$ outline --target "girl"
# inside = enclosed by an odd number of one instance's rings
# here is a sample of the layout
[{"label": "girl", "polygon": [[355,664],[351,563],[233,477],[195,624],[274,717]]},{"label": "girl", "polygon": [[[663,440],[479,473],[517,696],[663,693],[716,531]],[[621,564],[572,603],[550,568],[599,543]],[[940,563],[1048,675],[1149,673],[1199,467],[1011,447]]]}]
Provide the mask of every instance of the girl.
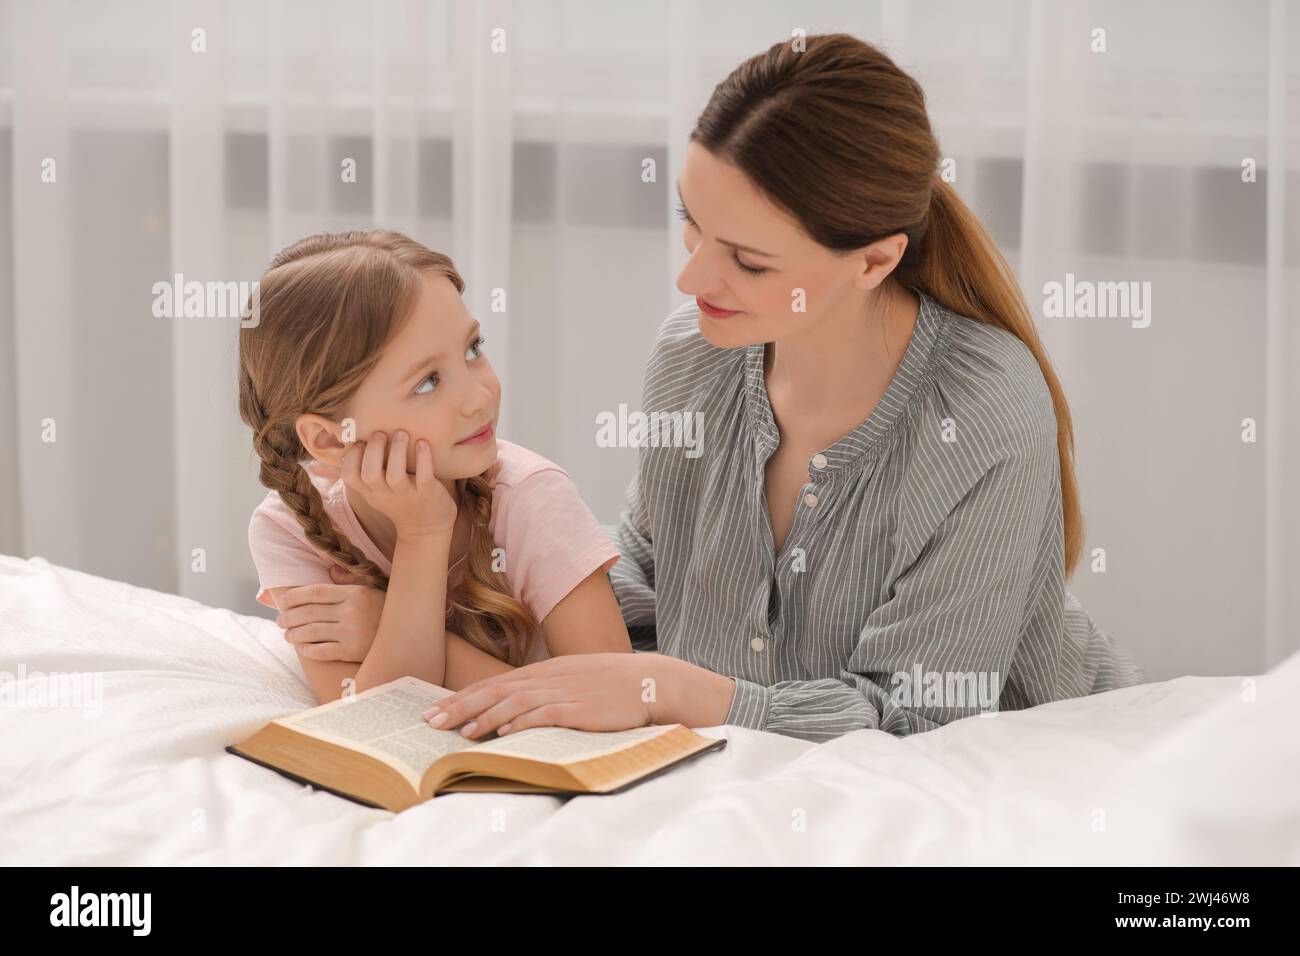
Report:
[{"label": "girl", "polygon": [[[278,253],[260,283],[260,322],[240,330],[239,406],[261,462],[260,482],[270,490],[251,516],[248,541],[259,576],[258,601],[279,607],[318,701],[337,699],[350,681],[357,692],[409,674],[452,689],[554,655],[599,651],[631,653],[629,638],[606,574],[619,556],[565,473],[543,457],[495,437],[501,387],[483,350],[484,340],[460,297],[465,285],[449,259],[396,232],[375,231],[313,235]],[[344,569],[372,595],[384,591],[377,627],[340,629],[361,596],[346,603],[330,585],[332,567]]]},{"label": "girl", "polygon": [[1069,407],[1011,270],[980,222],[938,172],[941,155],[920,85],[877,48],[846,34],[776,43],[740,65],[717,86],[691,134],[678,187],[687,261],[676,283],[692,300],[664,321],[646,371],[643,405],[652,412],[705,416],[708,439],[703,457],[687,460],[680,449],[642,446],[617,539],[622,559],[610,575],[629,626],[654,628],[659,654],[592,655],[540,662],[465,688],[430,709],[431,723],[481,736],[501,726],[634,727],[644,716],[632,692],[647,675],[661,691],[650,707],[655,723],[726,724],[820,741],[863,728],[907,736],[983,712],[1022,708],[1139,683],[1142,669],[1064,587],[1084,546]]}]

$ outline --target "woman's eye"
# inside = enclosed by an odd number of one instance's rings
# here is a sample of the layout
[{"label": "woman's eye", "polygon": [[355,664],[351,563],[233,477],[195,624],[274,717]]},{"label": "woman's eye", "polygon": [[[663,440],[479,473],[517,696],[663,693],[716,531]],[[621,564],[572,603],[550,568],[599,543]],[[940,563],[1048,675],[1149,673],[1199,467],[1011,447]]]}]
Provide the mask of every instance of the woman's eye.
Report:
[{"label": "woman's eye", "polygon": [[467,355],[471,360],[482,355],[482,349],[486,341],[485,337],[480,335],[467,349]]},{"label": "woman's eye", "polygon": [[[733,254],[733,259],[738,268],[747,274],[756,276],[764,273],[769,270],[765,267],[751,267],[740,261],[738,257]],[[696,225],[683,205],[680,201],[677,205],[677,213],[680,218],[693,227]]]},{"label": "woman's eye", "polygon": [[427,383],[432,386],[436,386],[439,380],[436,372],[429,375],[418,384],[415,390],[415,394],[427,394],[431,389],[427,390],[423,388]]}]

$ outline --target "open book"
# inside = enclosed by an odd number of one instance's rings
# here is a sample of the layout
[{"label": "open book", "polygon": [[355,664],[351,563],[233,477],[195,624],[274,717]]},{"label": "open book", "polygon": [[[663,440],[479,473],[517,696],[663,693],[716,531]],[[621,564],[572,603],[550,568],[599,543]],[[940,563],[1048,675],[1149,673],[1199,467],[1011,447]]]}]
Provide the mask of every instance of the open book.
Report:
[{"label": "open book", "polygon": [[629,786],[697,754],[724,747],[726,740],[705,738],[680,724],[656,725],[615,732],[591,732],[562,728],[530,728],[480,741],[468,740],[458,731],[431,728],[421,714],[452,691],[410,676],[273,721],[250,737],[225,749],[293,779],[361,803],[398,812],[443,793],[472,791],[510,793],[611,793]]}]

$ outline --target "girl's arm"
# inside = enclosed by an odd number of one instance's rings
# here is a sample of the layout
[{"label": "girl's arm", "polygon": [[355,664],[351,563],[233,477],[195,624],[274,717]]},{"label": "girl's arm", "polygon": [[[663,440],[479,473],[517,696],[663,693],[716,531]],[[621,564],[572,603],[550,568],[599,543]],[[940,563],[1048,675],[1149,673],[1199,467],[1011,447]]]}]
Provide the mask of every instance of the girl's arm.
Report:
[{"label": "girl's arm", "polygon": [[356,442],[344,454],[341,471],[346,484],[365,496],[372,506],[394,522],[396,541],[385,601],[375,641],[356,673],[356,690],[360,692],[408,675],[439,685],[445,680],[445,622],[448,558],[458,507],[448,490],[434,475],[431,446],[424,440],[416,442],[416,475],[407,472],[409,434],[398,429],[389,443],[387,434],[378,430],[365,442]]},{"label": "girl's arm", "polygon": [[[555,606],[542,623],[542,631],[552,658],[571,654],[631,651],[629,636],[618,605],[605,573],[598,570],[583,581]],[[454,632],[446,632],[438,614],[431,616],[444,631],[445,665],[441,681],[418,673],[414,675],[454,691],[480,680],[515,669],[510,665],[471,645]],[[375,684],[362,685],[357,676],[364,662],[318,658],[313,643],[294,641],[294,647],[313,692],[321,704],[340,698],[350,679],[355,693]],[[271,597],[282,612],[287,612],[285,593],[296,589],[290,587],[269,588]],[[330,620],[336,619],[335,605],[313,605],[293,604],[297,608],[330,608]],[[370,632],[375,635],[364,658],[369,659],[378,641],[378,627],[371,625]],[[389,607],[386,596],[382,606]]]},{"label": "girl's arm", "polygon": [[551,657],[586,653],[631,652],[632,647],[624,617],[607,572],[619,562],[619,550],[588,508],[572,478],[557,466],[547,466],[530,474],[523,480],[504,486],[494,501],[498,542],[510,558],[506,571],[511,585],[521,602],[528,606],[540,624]]},{"label": "girl's arm", "polygon": [[[458,690],[473,682],[514,669],[507,664],[469,644],[454,632],[445,632],[445,647],[446,659],[444,679],[441,685],[451,690]],[[306,642],[293,644],[308,681],[318,702],[322,704],[341,698],[348,681],[354,682],[362,663],[309,656],[316,645]],[[283,594],[294,589],[289,586],[268,589],[278,609],[285,610]]]},{"label": "girl's arm", "polygon": [[357,671],[355,689],[359,692],[408,675],[439,685],[445,680],[445,624],[448,559],[451,535],[449,531],[406,535],[399,529],[384,606],[374,643]]},{"label": "girl's arm", "polygon": [[552,657],[583,653],[622,652],[631,653],[632,649],[627,627],[605,571],[596,571],[576,586],[555,606],[542,623],[542,631]]}]

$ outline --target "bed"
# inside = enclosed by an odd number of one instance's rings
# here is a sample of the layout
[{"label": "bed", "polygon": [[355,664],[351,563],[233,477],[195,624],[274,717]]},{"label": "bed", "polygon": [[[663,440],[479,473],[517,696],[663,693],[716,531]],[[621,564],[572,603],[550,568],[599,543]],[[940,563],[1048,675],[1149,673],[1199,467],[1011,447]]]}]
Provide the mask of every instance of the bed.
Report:
[{"label": "bed", "polygon": [[[1300,864],[1300,654],[1254,677],[1184,677],[1014,712],[969,718],[909,739],[863,729],[822,745],[730,726],[700,730],[728,745],[617,795],[562,798],[546,795],[451,794],[394,816],[297,783],[222,750],[275,717],[315,704],[295,656],[273,622],[53,565],[43,559],[0,556],[0,861],[7,864],[129,865],[134,864],[459,864],[463,865],[714,864]],[[53,674],[84,675],[80,700],[66,690],[42,703]]]}]

